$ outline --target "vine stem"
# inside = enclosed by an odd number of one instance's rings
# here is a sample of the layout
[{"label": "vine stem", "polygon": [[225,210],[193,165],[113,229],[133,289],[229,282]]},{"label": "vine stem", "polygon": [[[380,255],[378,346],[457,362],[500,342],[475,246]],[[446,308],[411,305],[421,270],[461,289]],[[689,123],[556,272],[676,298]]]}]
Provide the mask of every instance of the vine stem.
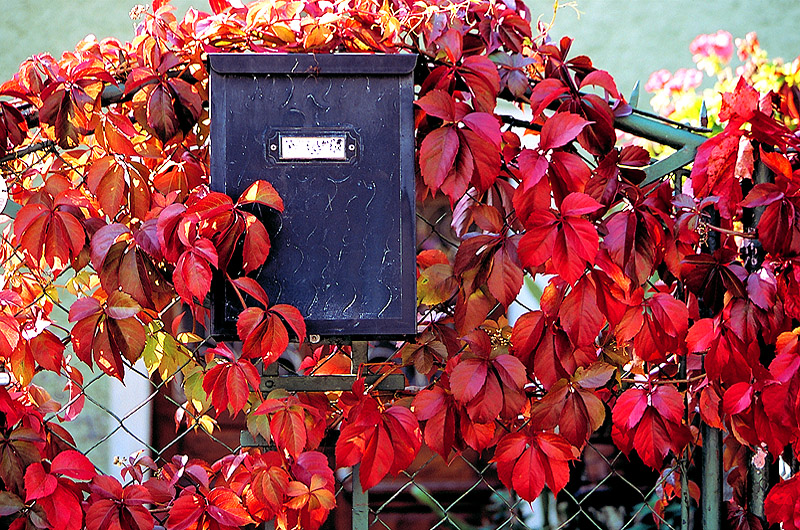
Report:
[{"label": "vine stem", "polygon": [[701,380],[708,376],[705,374],[701,374],[690,378],[682,379],[656,380],[646,381],[639,380],[634,378],[622,378],[621,381],[623,382],[637,384],[642,384],[646,382],[650,384],[660,385],[669,384],[687,384]]},{"label": "vine stem", "polygon": [[247,309],[248,307],[245,302],[244,298],[239,289],[233,281],[233,280],[227,272],[226,271],[225,275],[227,279],[233,288],[236,294],[244,309]]},{"label": "vine stem", "polygon": [[746,233],[714,226],[710,224],[705,224],[707,228],[722,234],[749,239],[757,239],[757,235],[754,233]]}]

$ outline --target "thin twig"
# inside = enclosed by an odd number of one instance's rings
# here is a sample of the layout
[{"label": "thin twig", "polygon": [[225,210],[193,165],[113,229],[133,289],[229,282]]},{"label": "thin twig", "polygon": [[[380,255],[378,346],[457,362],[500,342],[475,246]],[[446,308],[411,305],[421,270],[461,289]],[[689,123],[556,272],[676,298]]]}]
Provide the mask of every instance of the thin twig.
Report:
[{"label": "thin twig", "polygon": [[705,226],[710,229],[719,233],[731,236],[740,237],[746,239],[757,239],[757,234],[753,233],[746,233],[738,231],[732,230],[727,229],[719,227],[706,223]]},{"label": "thin twig", "polygon": [[56,144],[51,140],[44,140],[44,141],[32,144],[24,148],[10,153],[0,158],[0,163],[4,163],[13,160],[18,159],[29,154],[42,150],[54,148]]}]

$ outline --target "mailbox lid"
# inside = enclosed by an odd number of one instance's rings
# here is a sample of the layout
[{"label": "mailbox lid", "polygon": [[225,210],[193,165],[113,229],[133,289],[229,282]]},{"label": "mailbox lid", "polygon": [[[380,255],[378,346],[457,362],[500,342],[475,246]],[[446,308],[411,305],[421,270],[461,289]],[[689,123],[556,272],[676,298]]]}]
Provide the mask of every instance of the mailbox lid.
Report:
[{"label": "mailbox lid", "polygon": [[[281,216],[262,208],[253,209],[269,230],[272,247],[267,263],[252,275],[265,289],[272,303],[294,304],[305,316],[308,334],[365,338],[402,337],[416,333],[415,222],[413,93],[414,55],[328,54],[211,54],[211,188],[236,198],[256,179],[268,180],[284,199],[285,209]],[[235,323],[242,306],[233,291],[220,280],[213,290],[212,334],[224,338],[236,336]],[[347,155],[317,160],[313,156],[283,157],[280,149],[288,147],[287,138],[296,146],[326,147],[341,138]]]},{"label": "mailbox lid", "polygon": [[213,53],[208,55],[211,70],[219,74],[287,74],[295,76],[320,75],[400,75],[413,73],[418,56],[411,54],[361,54],[357,53],[325,54],[282,54],[274,53],[255,54],[233,53]]}]

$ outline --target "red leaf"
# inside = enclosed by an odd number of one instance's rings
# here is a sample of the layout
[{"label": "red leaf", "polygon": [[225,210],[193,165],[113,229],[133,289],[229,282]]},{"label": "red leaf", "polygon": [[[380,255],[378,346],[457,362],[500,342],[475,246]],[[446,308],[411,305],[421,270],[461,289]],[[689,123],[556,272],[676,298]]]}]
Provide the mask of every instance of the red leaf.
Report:
[{"label": "red leaf", "polygon": [[475,106],[476,110],[487,112],[493,112],[497,104],[497,95],[500,90],[500,75],[497,67],[488,57],[480,55],[471,55],[463,59],[459,72],[470,89],[474,97]]},{"label": "red leaf", "polygon": [[447,461],[454,446],[456,430],[456,407],[453,396],[445,391],[441,385],[435,385],[432,389],[422,391],[415,397],[412,408],[418,419],[427,420],[424,430],[425,444]]},{"label": "red leaf", "polygon": [[776,185],[771,183],[763,183],[755,185],[753,188],[744,200],[742,201],[741,206],[751,208],[768,205],[779,200],[783,199],[785,195],[781,189]]},{"label": "red leaf", "polygon": [[500,149],[501,139],[500,124],[495,117],[491,114],[483,112],[473,112],[465,116],[461,121],[479,136],[491,144],[497,149]]},{"label": "red leaf", "polygon": [[151,91],[147,99],[147,123],[156,133],[159,138],[164,142],[168,141],[178,132],[179,128],[178,119],[175,113],[172,98],[168,90],[163,85],[157,84]]},{"label": "red leaf", "polygon": [[544,151],[561,147],[574,140],[581,132],[584,128],[592,122],[586,120],[579,115],[568,112],[557,112],[546,121],[542,128],[540,138],[539,149]]},{"label": "red leaf", "polygon": [[685,407],[683,395],[673,386],[665,385],[659,385],[651,394],[652,405],[662,417],[671,422],[679,425],[683,421]]},{"label": "red leaf", "polygon": [[248,274],[262,265],[266,260],[269,255],[271,247],[271,242],[267,231],[263,224],[253,214],[246,214],[245,219],[245,234],[242,255],[243,262],[242,267],[245,273]]},{"label": "red leaf", "polygon": [[266,308],[269,306],[269,302],[268,297],[262,286],[254,279],[247,277],[240,277],[232,280],[232,283],[237,287],[257,300]]},{"label": "red leaf", "polygon": [[428,134],[422,142],[420,149],[420,169],[425,183],[434,192],[442,187],[455,161],[459,148],[459,139],[456,130],[449,125],[435,130]]},{"label": "red leaf", "polygon": [[205,512],[207,503],[204,498],[187,489],[183,491],[170,508],[166,526],[168,530],[186,530],[192,527]]},{"label": "red leaf", "polygon": [[290,327],[294,332],[299,341],[301,342],[305,339],[306,331],[306,327],[304,319],[302,315],[298,309],[292,306],[285,304],[276,304],[270,308],[270,312],[278,314]]},{"label": "red leaf", "polygon": [[719,118],[722,122],[734,119],[745,121],[749,121],[758,112],[759,94],[757,90],[748,84],[743,75],[739,79],[736,87],[733,92],[722,93],[722,104],[720,109]]},{"label": "red leaf", "polygon": [[490,292],[506,309],[515,300],[521,289],[523,284],[523,272],[520,266],[516,248],[511,240],[506,240],[503,245],[499,246],[492,258],[491,272],[487,281],[487,284]]},{"label": "red leaf", "polygon": [[535,210],[529,218],[526,224],[528,229],[519,241],[518,254],[521,262],[524,267],[533,269],[541,265],[551,258],[559,231],[556,219],[550,212]]},{"label": "red leaf", "polygon": [[455,398],[462,403],[466,403],[472,400],[484,386],[487,376],[488,363],[484,360],[475,358],[464,359],[457,364],[450,375],[450,384]]},{"label": "red leaf", "polygon": [[26,503],[52,495],[58,486],[57,478],[53,475],[45,472],[43,467],[40,463],[36,462],[28,466],[24,474],[26,497]]},{"label": "red leaf", "polygon": [[641,389],[633,388],[625,391],[617,400],[613,410],[613,421],[623,431],[633,430],[639,423],[648,405],[647,398],[647,393]]},{"label": "red leaf", "polygon": [[559,310],[559,314],[561,318],[561,323],[565,330],[576,346],[583,346],[592,344],[605,324],[605,320],[597,304],[597,289],[589,276],[583,276],[566,297]]},{"label": "red leaf", "polygon": [[131,296],[124,292],[120,291],[115,291],[109,294],[105,311],[108,316],[114,319],[119,320],[125,319],[133,317],[141,311],[141,307]]},{"label": "red leaf", "polygon": [[788,530],[797,530],[798,526],[798,522],[796,518],[798,505],[800,504],[800,475],[795,475],[789,479],[780,482],[772,487],[767,496],[764,504],[765,516],[770,524],[777,524],[781,523],[784,528]]},{"label": "red leaf", "polygon": [[241,411],[247,403],[251,387],[256,391],[259,387],[260,378],[257,370],[249,360],[245,358],[236,359],[233,353],[222,343],[215,349],[209,350],[209,353],[221,353],[224,359],[210,369],[203,379],[203,388],[210,397],[213,405],[218,413],[230,407],[234,415]]},{"label": "red leaf", "polygon": [[207,496],[208,506],[206,509],[208,514],[220,524],[235,527],[239,527],[254,523],[254,522],[243,506],[240,498],[231,490],[227,488],[218,487],[210,491]]},{"label": "red leaf", "polygon": [[50,472],[55,475],[63,475],[78,480],[91,480],[97,473],[88,458],[78,451],[68,450],[59,453],[52,461]]},{"label": "red leaf", "polygon": [[634,445],[638,454],[644,463],[654,469],[659,469],[671,446],[671,434],[667,430],[662,420],[652,407],[648,407],[637,427],[634,437]]},{"label": "red leaf", "polygon": [[244,191],[237,202],[238,205],[256,203],[262,204],[270,207],[280,212],[284,212],[284,204],[281,197],[272,185],[268,182],[261,180],[257,180]]},{"label": "red leaf", "polygon": [[740,382],[733,385],[725,391],[723,398],[723,410],[724,414],[729,415],[739,414],[749,408],[753,400],[753,387],[748,383],[744,382]]},{"label": "red leaf", "polygon": [[549,167],[549,162],[547,158],[538,151],[530,149],[525,149],[518,155],[518,164],[523,177],[523,191],[528,191],[541,181],[546,174]]},{"label": "red leaf", "polygon": [[443,90],[436,89],[429,92],[415,102],[426,114],[443,120],[451,123],[456,121],[456,116],[455,103],[452,95]]},{"label": "red leaf", "polygon": [[560,209],[562,216],[580,216],[590,214],[602,208],[603,206],[590,196],[583,193],[569,193],[562,202]]},{"label": "red leaf", "polygon": [[525,434],[518,432],[506,434],[498,443],[493,461],[497,463],[498,475],[503,484],[512,489],[525,500],[531,502],[539,496],[545,484],[556,494],[565,486],[569,478],[569,461],[575,458],[570,445],[560,435],[548,433],[535,433]]},{"label": "red leaf", "polygon": [[584,77],[580,84],[580,88],[593,85],[595,86],[599,86],[608,92],[609,95],[619,100],[620,95],[617,89],[616,84],[612,76],[607,71],[601,70],[594,70]]}]

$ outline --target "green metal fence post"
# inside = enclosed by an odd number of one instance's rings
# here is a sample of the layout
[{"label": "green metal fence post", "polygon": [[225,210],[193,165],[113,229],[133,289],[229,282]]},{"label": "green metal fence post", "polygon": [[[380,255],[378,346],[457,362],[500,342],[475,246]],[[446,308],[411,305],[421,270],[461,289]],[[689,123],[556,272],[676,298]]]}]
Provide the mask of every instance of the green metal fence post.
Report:
[{"label": "green metal fence post", "polygon": [[702,529],[707,530],[719,530],[721,526],[722,486],[723,479],[722,470],[722,432],[704,423],[702,427],[703,443],[703,480],[701,501],[702,521]]},{"label": "green metal fence post", "polygon": [[358,464],[353,467],[352,476],[352,492],[353,496],[352,513],[352,530],[367,530],[368,526],[368,516],[369,512],[368,501],[368,493],[362,489],[360,478],[360,465]]}]

